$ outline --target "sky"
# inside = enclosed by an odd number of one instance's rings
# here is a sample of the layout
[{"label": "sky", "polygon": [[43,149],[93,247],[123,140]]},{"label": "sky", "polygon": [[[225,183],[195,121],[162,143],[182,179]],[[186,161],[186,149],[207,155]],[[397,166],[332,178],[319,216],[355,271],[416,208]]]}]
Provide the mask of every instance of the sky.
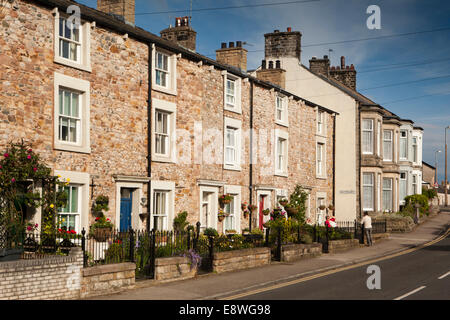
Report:
[{"label": "sky", "polygon": [[[283,32],[288,27],[302,33],[302,48],[301,59],[304,66],[309,66],[309,59],[314,56],[330,55],[332,65],[339,65],[341,56],[346,56],[346,64],[354,64],[357,71],[357,90],[404,119],[410,119],[424,129],[423,152],[423,161],[435,166],[435,154],[438,162],[438,181],[444,180],[444,137],[445,127],[450,125],[450,1],[430,0],[311,0],[300,3],[287,3],[294,0],[192,0],[192,26],[197,33],[197,52],[213,59],[222,42],[241,41],[248,43],[244,46],[248,51],[248,70],[259,66],[264,56],[264,34],[277,29]],[[175,21],[175,17],[189,15],[190,0],[136,0],[136,25],[157,35]],[[366,22],[370,15],[366,11],[371,4],[379,6],[381,14],[381,29],[368,29]],[[83,4],[95,8],[97,0],[77,0]],[[380,39],[330,44],[335,42],[376,37]],[[410,35],[384,38],[379,37],[406,33]],[[233,7],[241,8],[209,10],[199,9]],[[258,7],[240,7],[258,4],[271,4]],[[447,130],[447,137],[450,145],[450,130]]]}]

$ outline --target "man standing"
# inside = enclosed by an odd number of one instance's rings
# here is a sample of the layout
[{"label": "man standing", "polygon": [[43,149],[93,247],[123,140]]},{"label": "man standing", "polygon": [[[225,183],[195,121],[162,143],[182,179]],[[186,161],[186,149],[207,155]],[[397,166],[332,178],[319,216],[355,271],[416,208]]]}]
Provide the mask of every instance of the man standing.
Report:
[{"label": "man standing", "polygon": [[362,218],[361,223],[364,228],[365,233],[367,240],[368,245],[371,246],[372,246],[372,230],[371,217],[369,216],[367,211],[364,212],[364,217]]}]

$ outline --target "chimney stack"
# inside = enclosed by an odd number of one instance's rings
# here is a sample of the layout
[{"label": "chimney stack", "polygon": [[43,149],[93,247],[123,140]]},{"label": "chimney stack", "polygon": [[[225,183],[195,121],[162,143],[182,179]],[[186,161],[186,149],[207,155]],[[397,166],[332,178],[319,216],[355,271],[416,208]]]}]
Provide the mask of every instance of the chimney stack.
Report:
[{"label": "chimney stack", "polygon": [[[162,38],[169,41],[173,42],[183,47],[192,51],[196,51],[196,33],[190,25],[190,18],[186,16],[184,17],[175,17],[175,26],[165,29],[160,32]],[[222,46],[224,45],[222,42]]]},{"label": "chimney stack", "polygon": [[345,63],[345,58],[343,55],[340,60],[341,61],[341,65],[335,68],[332,67],[329,71],[329,77],[337,81],[354,90],[356,90],[356,71],[353,64],[350,66],[346,66]]},{"label": "chimney stack", "polygon": [[116,18],[124,22],[134,26],[135,22],[135,0],[97,0],[97,10],[113,15]]},{"label": "chimney stack", "polygon": [[310,66],[310,70],[314,73],[323,75],[327,77],[329,76],[330,65],[330,61],[327,55],[325,55],[322,59],[318,59],[315,57],[311,57],[313,58],[309,60]]},{"label": "chimney stack", "polygon": [[275,29],[273,33],[268,33],[264,35],[265,39],[265,59],[277,59],[287,57],[294,57],[300,60],[301,56],[301,38],[302,34],[297,31],[292,31],[292,27],[288,27],[286,32],[281,32]]},{"label": "chimney stack", "polygon": [[268,61],[268,68],[266,68],[267,60],[262,60],[262,64],[260,69],[256,71],[256,77],[261,80],[269,82],[281,88],[285,89],[285,75],[286,71],[281,68],[281,61],[276,59],[275,64],[275,69],[274,66],[274,61]]},{"label": "chimney stack", "polygon": [[242,47],[242,41],[236,41],[236,46],[234,42],[229,42],[229,48],[226,43],[222,43],[221,48],[216,51],[216,61],[220,63],[232,66],[237,68],[245,72],[247,71],[247,50]]}]

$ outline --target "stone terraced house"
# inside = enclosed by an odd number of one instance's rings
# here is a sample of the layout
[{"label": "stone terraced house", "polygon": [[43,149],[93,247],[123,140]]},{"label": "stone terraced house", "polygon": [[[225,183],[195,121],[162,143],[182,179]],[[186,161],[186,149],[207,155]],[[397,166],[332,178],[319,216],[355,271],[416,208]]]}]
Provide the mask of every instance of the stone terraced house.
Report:
[{"label": "stone terraced house", "polygon": [[[257,205],[251,221],[252,226],[261,228],[267,217],[262,215],[262,210],[276,206],[280,197],[288,197],[298,183],[309,193],[307,216],[316,221],[319,204],[329,205],[335,202],[334,178],[335,123],[338,113],[284,89],[268,76],[252,76],[246,69],[246,51],[240,42],[224,44],[217,51],[217,60],[210,59],[195,52],[195,34],[186,18],[177,18],[175,26],[161,31],[161,37],[134,26],[134,0],[117,1],[99,0],[97,10],[66,0],[15,0],[7,3],[0,14],[0,147],[23,138],[33,144],[33,148],[53,170],[54,174],[70,180],[70,205],[60,215],[65,218],[65,226],[79,232],[95,220],[89,209],[97,196],[106,195],[110,198],[108,215],[119,229],[171,229],[173,219],[178,212],[187,210],[189,223],[200,221],[202,227],[213,227],[222,232],[228,229],[239,231],[249,226],[250,220],[242,214],[241,203]],[[222,222],[218,222],[219,198],[223,193],[233,195],[233,201],[224,208],[231,214]],[[72,4],[81,9],[81,28],[70,29]],[[39,222],[41,217],[39,211],[30,214],[30,219]]]},{"label": "stone terraced house", "polygon": [[[338,220],[348,220],[359,219],[364,211],[376,214],[388,211],[395,212],[403,205],[405,196],[421,192],[422,178],[422,144],[423,128],[413,126],[413,121],[402,119],[385,108],[358,92],[356,86],[356,71],[354,65],[345,65],[345,57],[341,57],[341,66],[331,66],[328,56],[321,58],[311,57],[308,68],[301,64],[301,32],[293,31],[289,26],[286,31],[275,30],[264,35],[265,41],[265,57],[260,67],[251,72],[255,76],[277,84],[287,90],[338,112],[335,130],[336,141],[335,154],[335,215]],[[323,122],[319,113],[318,123]]]}]

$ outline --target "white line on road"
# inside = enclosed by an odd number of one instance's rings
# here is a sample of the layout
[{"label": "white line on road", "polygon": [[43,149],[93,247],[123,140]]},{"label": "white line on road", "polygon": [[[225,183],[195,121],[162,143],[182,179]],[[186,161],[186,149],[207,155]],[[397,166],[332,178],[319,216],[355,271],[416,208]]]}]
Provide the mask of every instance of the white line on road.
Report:
[{"label": "white line on road", "polygon": [[406,294],[394,299],[395,300],[401,300],[406,297],[411,295],[425,288],[427,286],[422,286]]},{"label": "white line on road", "polygon": [[442,279],[446,277],[446,276],[450,274],[450,271],[445,274],[439,277],[438,279]]}]

